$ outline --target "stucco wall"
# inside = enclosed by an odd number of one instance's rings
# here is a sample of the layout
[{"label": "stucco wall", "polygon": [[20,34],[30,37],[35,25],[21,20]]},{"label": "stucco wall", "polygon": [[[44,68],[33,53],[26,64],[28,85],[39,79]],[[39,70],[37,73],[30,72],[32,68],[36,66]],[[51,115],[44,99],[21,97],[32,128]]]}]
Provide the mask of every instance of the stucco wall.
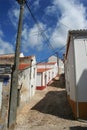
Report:
[{"label": "stucco wall", "polygon": [[35,93],[36,87],[36,64],[35,66],[36,62],[35,59],[33,59],[31,67],[27,68],[28,69],[22,70],[19,74],[19,90],[21,85],[22,85],[20,92],[21,96],[21,100],[20,98],[21,102],[29,102],[29,101]]},{"label": "stucco wall", "polygon": [[49,69],[44,71],[45,72],[37,73],[37,82],[36,86],[45,86],[49,83],[48,82],[52,80],[52,78],[54,78],[58,73],[58,68],[57,63],[53,64],[49,63],[51,62],[48,63],[44,64],[46,63],[37,65],[37,68],[40,69]]},{"label": "stucco wall", "polygon": [[[23,71],[19,74],[19,86],[18,86],[20,90],[20,104],[21,102],[25,102],[29,101],[30,95],[30,84],[29,77],[30,71],[31,70],[27,69]],[[21,87],[21,85],[22,85],[22,86]]]},{"label": "stucco wall", "polygon": [[48,82],[52,80],[52,78],[56,77],[57,73],[57,71],[58,67],[55,67],[53,68],[41,73],[37,73],[37,82],[36,86],[45,86],[49,83]]},{"label": "stucco wall", "polygon": [[41,79],[42,73],[37,73],[37,75],[36,86],[41,86]]},{"label": "stucco wall", "polygon": [[34,96],[36,89],[36,85],[37,73],[36,60],[34,56],[32,63],[31,72],[31,80],[30,84],[31,88],[30,86],[31,90],[31,97]]},{"label": "stucco wall", "polygon": [[81,102],[87,102],[87,39],[85,38],[81,38],[79,39],[75,39],[74,42],[75,49],[74,47],[75,51],[75,55],[76,69],[76,86],[78,90],[78,100]]},{"label": "stucco wall", "polygon": [[8,77],[9,75],[9,78],[6,82],[3,78],[2,87],[2,98],[1,111],[1,118],[3,122],[7,125],[8,116],[9,104],[10,90],[11,79],[11,75],[9,73]]},{"label": "stucco wall", "polygon": [[69,48],[67,57],[65,66],[65,70],[66,84],[66,89],[69,96],[70,94],[70,97],[74,102],[76,98],[75,85],[75,69],[74,56],[74,48],[73,39],[71,39]]}]

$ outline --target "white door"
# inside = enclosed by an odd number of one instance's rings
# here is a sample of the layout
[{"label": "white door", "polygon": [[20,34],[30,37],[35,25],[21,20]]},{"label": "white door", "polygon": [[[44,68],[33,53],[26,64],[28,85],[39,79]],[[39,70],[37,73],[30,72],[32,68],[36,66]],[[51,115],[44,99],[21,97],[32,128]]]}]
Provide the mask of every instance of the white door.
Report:
[{"label": "white door", "polygon": [[2,98],[2,82],[0,82],[0,108],[1,110]]}]

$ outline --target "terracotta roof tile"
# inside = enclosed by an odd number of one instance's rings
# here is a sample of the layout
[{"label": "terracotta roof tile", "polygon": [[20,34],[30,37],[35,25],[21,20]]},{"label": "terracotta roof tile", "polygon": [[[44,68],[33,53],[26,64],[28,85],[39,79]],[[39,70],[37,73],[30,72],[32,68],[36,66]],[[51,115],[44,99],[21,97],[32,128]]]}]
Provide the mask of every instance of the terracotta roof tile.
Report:
[{"label": "terracotta roof tile", "polygon": [[37,64],[39,65],[52,65],[58,63],[56,62],[46,62],[42,63]]},{"label": "terracotta roof tile", "polygon": [[27,68],[30,67],[30,64],[20,64],[19,66],[19,70],[22,70]]},{"label": "terracotta roof tile", "polygon": [[48,70],[50,70],[50,68],[41,68],[36,70],[38,71],[36,72],[40,73],[44,72]]}]

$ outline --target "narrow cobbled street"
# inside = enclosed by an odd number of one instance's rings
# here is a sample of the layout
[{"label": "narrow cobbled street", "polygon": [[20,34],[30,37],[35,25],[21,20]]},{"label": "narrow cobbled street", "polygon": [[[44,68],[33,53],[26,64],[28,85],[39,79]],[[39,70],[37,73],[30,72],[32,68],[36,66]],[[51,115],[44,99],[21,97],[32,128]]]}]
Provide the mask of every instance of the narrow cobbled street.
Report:
[{"label": "narrow cobbled street", "polygon": [[17,117],[17,123],[15,127],[15,130],[87,130],[87,124],[86,122],[76,121],[73,116],[71,109],[67,101],[66,94],[66,92],[64,88],[58,88],[50,86],[49,86],[44,90],[40,91],[38,90],[35,95],[31,100],[29,103],[24,106],[23,107],[20,111]]}]

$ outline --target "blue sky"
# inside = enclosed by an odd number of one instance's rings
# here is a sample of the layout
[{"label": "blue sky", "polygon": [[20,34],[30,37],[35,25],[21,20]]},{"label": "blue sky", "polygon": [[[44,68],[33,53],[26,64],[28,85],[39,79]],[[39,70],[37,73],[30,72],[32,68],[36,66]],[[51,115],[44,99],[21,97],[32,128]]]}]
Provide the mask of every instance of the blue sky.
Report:
[{"label": "blue sky", "polygon": [[[85,0],[45,0],[26,0],[29,1],[31,9],[36,18],[37,19],[42,31],[43,35],[43,37],[40,32],[40,31],[35,23],[32,18],[26,6],[25,6],[23,22],[22,36],[21,43],[21,52],[23,52],[25,56],[26,55],[35,55],[37,59],[37,61],[41,61],[45,59],[56,52],[58,52],[60,57],[61,57],[64,52],[64,49],[60,51],[59,51],[61,47],[63,47],[66,43],[68,30],[77,29],[86,29],[87,27],[87,1]],[[20,7],[16,0],[11,0],[5,1],[7,0],[0,0],[0,54],[14,53],[16,40],[17,31],[18,23],[19,11]]]}]

